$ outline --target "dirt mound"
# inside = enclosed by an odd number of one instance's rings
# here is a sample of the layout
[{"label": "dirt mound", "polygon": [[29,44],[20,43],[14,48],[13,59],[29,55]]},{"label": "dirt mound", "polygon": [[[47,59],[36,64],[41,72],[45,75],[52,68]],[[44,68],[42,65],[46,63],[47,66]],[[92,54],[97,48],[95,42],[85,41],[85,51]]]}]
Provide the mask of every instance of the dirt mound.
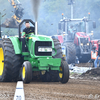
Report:
[{"label": "dirt mound", "polygon": [[89,70],[87,72],[82,74],[81,76],[87,76],[85,75],[94,76],[100,76],[100,68],[97,68]]},{"label": "dirt mound", "polygon": [[76,66],[81,67],[92,67],[93,66],[91,62],[91,64],[89,63],[78,63],[80,64],[75,64]]},{"label": "dirt mound", "polygon": [[100,68],[95,68],[90,70],[89,70],[84,73],[80,75],[79,75],[78,79],[81,79],[84,80],[82,79],[87,80],[96,80],[100,81]]}]

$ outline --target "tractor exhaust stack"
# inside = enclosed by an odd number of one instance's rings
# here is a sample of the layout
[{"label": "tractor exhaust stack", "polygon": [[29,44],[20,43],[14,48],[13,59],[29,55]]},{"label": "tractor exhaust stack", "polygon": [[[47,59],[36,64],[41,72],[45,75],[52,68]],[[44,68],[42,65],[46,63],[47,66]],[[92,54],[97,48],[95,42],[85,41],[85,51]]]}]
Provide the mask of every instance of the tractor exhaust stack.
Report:
[{"label": "tractor exhaust stack", "polygon": [[35,25],[35,35],[37,35],[38,28],[38,24],[36,20]]},{"label": "tractor exhaust stack", "polygon": [[42,0],[31,0],[33,9],[33,12],[35,20],[35,35],[37,35],[38,27],[38,22],[37,24],[38,18],[39,9],[41,1]]}]

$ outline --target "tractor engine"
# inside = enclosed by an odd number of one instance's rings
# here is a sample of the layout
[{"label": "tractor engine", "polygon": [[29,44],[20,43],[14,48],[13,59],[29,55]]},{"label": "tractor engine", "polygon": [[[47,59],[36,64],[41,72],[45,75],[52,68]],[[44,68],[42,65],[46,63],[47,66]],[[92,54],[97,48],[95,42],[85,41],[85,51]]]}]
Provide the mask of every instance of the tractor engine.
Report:
[{"label": "tractor engine", "polygon": [[48,42],[42,41],[43,42],[39,41],[36,41],[35,44],[35,55],[38,56],[52,56],[52,42],[50,41],[46,41]]},{"label": "tractor engine", "polygon": [[43,36],[37,35],[39,36],[35,35],[37,36],[33,35],[30,35],[29,38],[27,45],[28,49],[29,51],[30,49],[31,55],[32,58],[42,56],[50,56],[48,57],[52,56],[52,48],[54,48],[54,46],[51,39],[45,36],[45,39]]}]

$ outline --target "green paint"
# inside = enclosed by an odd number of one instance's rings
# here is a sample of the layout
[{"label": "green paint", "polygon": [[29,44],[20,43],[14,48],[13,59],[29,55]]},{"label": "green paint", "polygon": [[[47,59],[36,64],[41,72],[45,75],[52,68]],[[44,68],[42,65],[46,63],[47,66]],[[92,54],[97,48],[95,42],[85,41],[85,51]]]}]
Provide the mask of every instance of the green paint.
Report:
[{"label": "green paint", "polygon": [[[47,42],[49,41],[50,42],[51,40],[52,44],[52,49],[55,50],[55,54],[54,55],[58,52],[57,51],[54,47],[54,44],[52,38],[50,37],[39,35],[30,34],[25,38],[26,42],[26,46],[28,47],[28,51],[30,52],[22,52],[21,47],[22,49],[22,44],[18,37],[10,37],[10,41],[11,40],[14,47],[15,53],[18,54],[22,54],[23,57],[24,55],[24,61],[28,61],[30,62],[32,66],[32,70],[34,71],[47,70],[51,69],[52,70],[59,70],[59,68],[61,64],[61,59],[59,58],[52,58],[52,56],[36,56],[35,53],[35,42],[38,41],[43,42],[41,41]],[[28,37],[28,42],[27,40]]]},{"label": "green paint", "polygon": [[21,48],[21,42],[20,42],[18,37],[10,37],[10,41],[11,40],[14,47],[15,53],[16,54],[21,54],[22,53]]},{"label": "green paint", "polygon": [[25,32],[23,32],[22,35],[23,37],[25,34]]},{"label": "green paint", "polygon": [[40,62],[39,65],[39,70],[45,70],[43,69],[48,70],[49,70],[49,68],[52,70],[59,70],[59,69],[58,65],[59,67],[61,63],[61,59],[57,58],[56,59],[47,57],[48,58],[39,58],[38,61]]}]

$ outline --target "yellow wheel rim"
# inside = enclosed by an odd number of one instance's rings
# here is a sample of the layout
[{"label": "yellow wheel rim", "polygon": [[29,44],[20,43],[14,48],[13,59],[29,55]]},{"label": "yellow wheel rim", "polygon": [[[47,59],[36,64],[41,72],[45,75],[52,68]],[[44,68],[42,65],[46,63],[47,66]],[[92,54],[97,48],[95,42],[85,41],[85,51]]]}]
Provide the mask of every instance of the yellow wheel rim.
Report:
[{"label": "yellow wheel rim", "polygon": [[[60,79],[61,78],[63,77],[63,73],[60,72],[59,75]],[[62,71],[62,68],[60,66],[60,71]]]},{"label": "yellow wheel rim", "polygon": [[24,65],[22,72],[23,80],[25,77],[25,67]]},{"label": "yellow wheel rim", "polygon": [[3,63],[4,59],[4,55],[3,50],[4,49],[0,48],[0,77],[3,73],[4,67],[4,61]]}]

